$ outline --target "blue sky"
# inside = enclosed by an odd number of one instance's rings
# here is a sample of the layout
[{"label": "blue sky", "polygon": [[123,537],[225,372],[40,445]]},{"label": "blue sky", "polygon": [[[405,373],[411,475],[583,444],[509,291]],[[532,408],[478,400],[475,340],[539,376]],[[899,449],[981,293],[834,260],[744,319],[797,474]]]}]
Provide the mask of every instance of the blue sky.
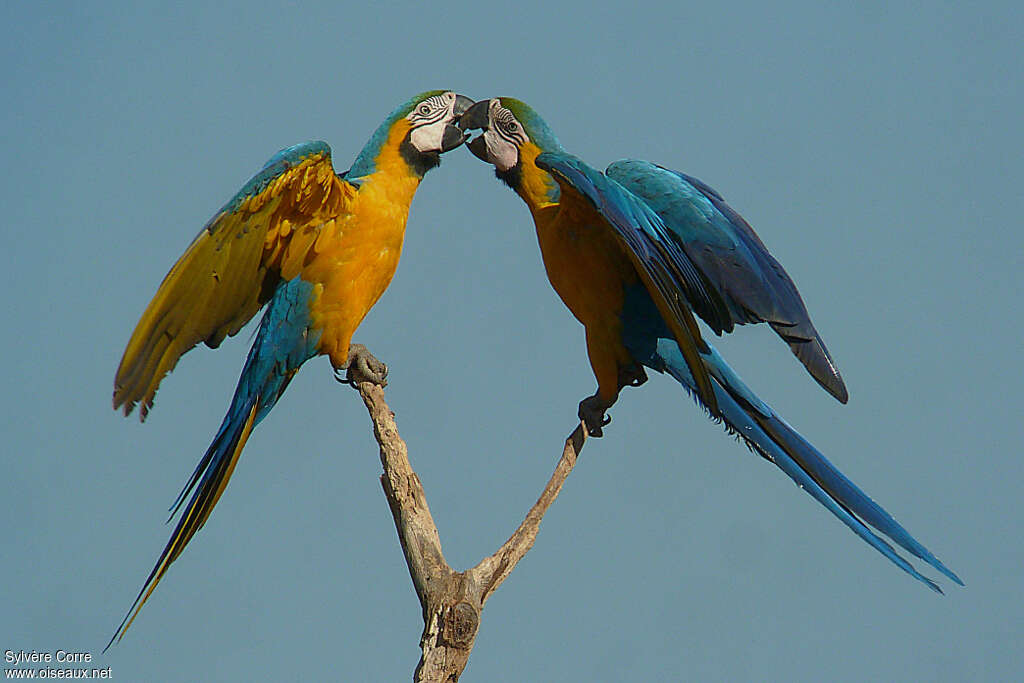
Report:
[{"label": "blue sky", "polygon": [[[129,334],[166,271],[213,212],[279,148],[311,139],[327,140],[342,171],[392,106],[427,88],[450,88],[476,98],[510,94],[533,104],[572,152],[600,168],[623,156],[648,159],[702,178],[746,217],[792,275],[851,392],[843,407],[819,389],[769,329],[747,327],[716,343],[747,383],[968,583],[938,597],[889,564],[774,468],[729,438],[664,376],[623,394],[604,439],[590,441],[531,552],[488,604],[464,680],[1006,680],[1023,675],[1024,545],[1019,530],[1021,416],[1022,162],[1020,44],[1024,20],[1019,4],[795,3],[632,4],[571,1],[563,3],[306,4],[25,3],[0,10],[4,147],[0,204],[5,207],[7,323],[0,342],[3,365],[5,561],[0,568],[0,650],[88,650],[120,680],[403,680],[412,675],[422,623],[378,477],[379,465],[367,415],[355,392],[334,383],[327,360],[310,361],[251,440],[222,501],[119,645],[99,656],[167,538],[165,512],[221,422],[254,327],[214,350],[195,349],[165,381],[145,426],[110,410],[111,379]],[[426,178],[412,207],[403,257],[395,281],[356,335],[392,369],[388,394],[454,567],[473,565],[507,537],[541,490],[573,425],[577,401],[594,390],[581,330],[546,283],[528,211],[479,161],[459,149]]]}]

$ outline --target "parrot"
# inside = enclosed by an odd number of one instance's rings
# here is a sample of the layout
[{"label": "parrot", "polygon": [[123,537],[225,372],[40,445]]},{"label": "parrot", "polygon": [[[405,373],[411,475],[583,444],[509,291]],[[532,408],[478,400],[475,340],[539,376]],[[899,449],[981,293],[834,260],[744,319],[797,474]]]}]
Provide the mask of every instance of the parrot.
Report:
[{"label": "parrot", "polygon": [[410,204],[425,173],[440,164],[440,155],[459,147],[468,135],[455,124],[474,101],[453,91],[435,90],[416,95],[393,110],[377,128],[346,173],[335,173],[329,145],[317,140],[278,151],[208,222],[167,274],[131,335],[115,376],[113,406],[128,416],[138,405],[140,421],[146,418],[162,378],[172,370],[181,356],[201,342],[212,348],[240,330],[261,308],[266,308],[226,414],[212,442],[172,506],[171,519],[183,508],[177,525],[137,597],[107,646],[121,639],[170,566],[209,517],[224,490],[252,429],[267,416],[303,363],[319,355],[328,356],[338,381],[366,380],[386,384],[387,368],[361,345],[351,343],[353,333],[390,283],[399,262]]},{"label": "parrot", "polygon": [[940,594],[939,584],[922,574],[875,530],[961,586],[963,582],[757,395],[741,379],[700,331],[697,316],[717,334],[733,332],[735,326],[765,322],[779,335],[822,388],[843,404],[849,394],[837,367],[812,322],[793,281],[750,226],[714,189],[694,177],[642,160],[628,159],[614,162],[602,173],[566,151],[545,121],[529,105],[510,97],[478,100],[461,118],[458,126],[473,134],[465,144],[473,155],[492,166],[498,179],[518,194],[531,212],[547,277],[561,300],[585,329],[586,351],[599,388],[580,402],[578,415],[591,436],[600,437],[610,420],[606,413],[625,386],[639,386],[647,381],[647,369],[671,376],[717,421],[758,455],[773,463],[858,535],[894,564]]}]

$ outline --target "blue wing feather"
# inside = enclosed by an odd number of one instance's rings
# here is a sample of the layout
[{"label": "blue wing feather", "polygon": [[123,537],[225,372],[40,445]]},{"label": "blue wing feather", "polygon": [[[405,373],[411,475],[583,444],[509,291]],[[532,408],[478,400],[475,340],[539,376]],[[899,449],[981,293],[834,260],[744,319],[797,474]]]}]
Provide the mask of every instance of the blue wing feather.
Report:
[{"label": "blue wing feather", "polygon": [[720,194],[696,178],[645,161],[623,160],[610,164],[606,173],[650,207],[663,220],[666,236],[677,244],[702,275],[707,284],[718,296],[707,300],[723,302],[721,306],[706,306],[700,301],[693,302],[696,312],[719,334],[732,331],[734,324],[766,322],[789,344],[792,351],[821,385],[842,403],[849,399],[846,387],[832,358],[811,321],[803,301],[794,283],[780,263],[772,256],[749,224],[725,202]]},{"label": "blue wing feather", "polygon": [[711,295],[694,266],[673,240],[669,239],[663,221],[653,210],[616,182],[573,156],[563,152],[548,152],[539,155],[535,162],[538,167],[551,173],[564,191],[573,191],[587,200],[601,214],[618,237],[641,275],[646,275],[651,296],[661,301],[666,313],[673,319],[677,342],[697,381],[697,394],[711,413],[716,415],[717,407],[709,376],[695,353],[705,345],[691,311],[694,301],[705,302]]},{"label": "blue wing feather", "polygon": [[658,214],[619,183],[589,166],[577,158],[565,153],[545,153],[538,156],[537,165],[570,183],[575,190],[585,196],[611,223],[618,233],[639,255],[652,264],[663,261],[659,266],[672,274],[678,288],[686,291],[688,301],[692,304],[703,302],[708,305],[712,296],[694,265],[669,236],[669,230]]},{"label": "blue wing feather", "polygon": [[[958,584],[964,585],[960,579],[901,526],[894,518],[830,463],[825,456],[779,416],[744,383],[709,342],[699,354],[712,376],[721,417],[729,431],[739,437],[756,452],[780,468],[801,488],[810,494],[866,542],[906,572],[935,590],[942,592],[934,582],[921,574],[893,549],[891,545],[872,531],[867,525],[875,528],[914,556],[926,562]],[[695,393],[695,382],[687,364],[672,341],[668,329],[656,317],[653,303],[645,293],[635,288],[628,295],[624,318],[624,343],[637,360],[656,371],[669,373],[691,394]]]}]

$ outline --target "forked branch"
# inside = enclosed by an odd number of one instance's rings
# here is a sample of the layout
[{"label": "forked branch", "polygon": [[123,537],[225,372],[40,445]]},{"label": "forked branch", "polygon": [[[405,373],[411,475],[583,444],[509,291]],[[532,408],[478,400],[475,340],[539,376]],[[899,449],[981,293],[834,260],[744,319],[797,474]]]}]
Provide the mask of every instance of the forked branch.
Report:
[{"label": "forked branch", "polygon": [[579,424],[566,440],[560,460],[539,498],[516,530],[497,551],[469,570],[457,573],[445,562],[437,529],[431,516],[422,484],[410,464],[406,445],[399,435],[392,412],[385,402],[383,388],[369,382],[358,382],[356,386],[370,413],[384,471],[381,480],[395,523],[412,580],[422,607],[424,626],[420,644],[423,653],[413,676],[416,682],[456,682],[465,667],[478,630],[483,606],[534,544],[543,516],[556,498],[573,467],[586,439],[586,430]]}]

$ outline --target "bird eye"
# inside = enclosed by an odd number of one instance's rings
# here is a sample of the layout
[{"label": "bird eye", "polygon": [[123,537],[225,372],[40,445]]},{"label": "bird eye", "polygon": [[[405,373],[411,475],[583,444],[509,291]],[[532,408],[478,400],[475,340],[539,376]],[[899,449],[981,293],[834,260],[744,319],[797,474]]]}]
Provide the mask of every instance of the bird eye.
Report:
[{"label": "bird eye", "polygon": [[425,116],[430,113],[430,106],[425,103],[418,106],[418,113]]}]

